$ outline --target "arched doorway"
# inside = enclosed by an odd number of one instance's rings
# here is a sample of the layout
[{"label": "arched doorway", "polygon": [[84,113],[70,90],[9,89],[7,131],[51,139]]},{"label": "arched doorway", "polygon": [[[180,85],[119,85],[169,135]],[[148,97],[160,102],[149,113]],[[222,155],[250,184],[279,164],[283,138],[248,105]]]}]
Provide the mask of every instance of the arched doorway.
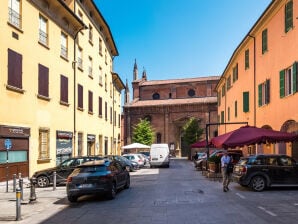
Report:
[{"label": "arched doorway", "polygon": [[[294,120],[288,120],[282,125],[281,130],[282,131],[290,133],[298,133],[298,123]],[[293,144],[289,144],[289,151],[288,151],[291,156],[297,161],[298,161],[298,141],[295,141],[291,143]],[[280,143],[280,147],[281,145],[285,148],[284,149],[282,152],[285,154],[288,154],[286,148],[286,144],[284,143]],[[279,153],[281,154],[281,150]]]}]

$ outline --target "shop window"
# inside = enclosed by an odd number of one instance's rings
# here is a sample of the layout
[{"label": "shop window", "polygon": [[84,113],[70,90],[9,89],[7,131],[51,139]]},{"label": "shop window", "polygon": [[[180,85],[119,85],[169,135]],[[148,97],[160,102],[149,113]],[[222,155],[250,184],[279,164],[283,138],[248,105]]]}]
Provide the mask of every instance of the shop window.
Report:
[{"label": "shop window", "polygon": [[49,139],[50,138],[49,134],[49,130],[47,129],[40,129],[39,132],[39,155],[38,159],[41,160],[45,160],[50,158],[50,154]]}]

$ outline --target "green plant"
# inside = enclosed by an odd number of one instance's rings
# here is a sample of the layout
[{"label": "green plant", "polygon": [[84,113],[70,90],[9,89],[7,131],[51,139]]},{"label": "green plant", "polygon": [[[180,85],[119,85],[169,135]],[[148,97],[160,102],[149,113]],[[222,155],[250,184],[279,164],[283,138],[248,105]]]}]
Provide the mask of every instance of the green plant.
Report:
[{"label": "green plant", "polygon": [[213,156],[208,158],[208,162],[220,163],[221,162],[221,158],[218,156]]}]

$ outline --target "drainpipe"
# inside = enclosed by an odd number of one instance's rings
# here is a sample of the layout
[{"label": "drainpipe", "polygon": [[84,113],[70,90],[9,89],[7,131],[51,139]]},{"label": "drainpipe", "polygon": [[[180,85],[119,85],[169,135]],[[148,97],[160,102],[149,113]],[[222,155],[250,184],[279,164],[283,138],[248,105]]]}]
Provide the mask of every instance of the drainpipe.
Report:
[{"label": "drainpipe", "polygon": [[252,38],[253,38],[254,42],[254,60],[253,60],[254,65],[253,78],[254,76],[253,80],[254,90],[253,89],[254,93],[253,92],[254,96],[254,98],[253,96],[254,102],[253,101],[254,105],[254,115],[253,113],[254,119],[254,126],[256,126],[256,44],[255,37],[249,34],[247,35]]}]

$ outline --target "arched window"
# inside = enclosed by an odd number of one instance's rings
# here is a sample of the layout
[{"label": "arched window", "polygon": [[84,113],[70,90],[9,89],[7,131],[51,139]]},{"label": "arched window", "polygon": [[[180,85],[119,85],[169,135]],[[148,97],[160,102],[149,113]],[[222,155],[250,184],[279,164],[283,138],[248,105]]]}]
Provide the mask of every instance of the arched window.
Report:
[{"label": "arched window", "polygon": [[188,92],[188,96],[192,97],[195,96],[195,90],[193,89],[189,89]]},{"label": "arched window", "polygon": [[157,133],[156,136],[156,141],[157,143],[161,143],[161,133]]},{"label": "arched window", "polygon": [[155,100],[160,99],[160,97],[159,93],[154,93],[152,96],[153,99]]}]

